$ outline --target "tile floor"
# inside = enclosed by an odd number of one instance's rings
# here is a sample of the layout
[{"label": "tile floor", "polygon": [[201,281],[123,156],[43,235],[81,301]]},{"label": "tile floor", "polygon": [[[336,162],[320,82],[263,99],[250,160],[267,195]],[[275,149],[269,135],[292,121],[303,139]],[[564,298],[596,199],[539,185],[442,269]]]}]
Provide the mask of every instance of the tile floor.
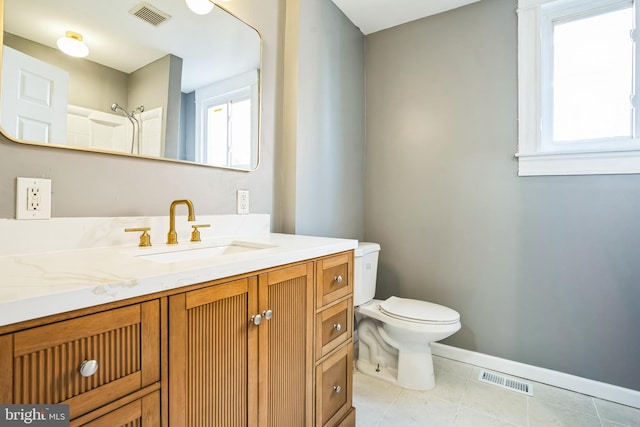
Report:
[{"label": "tile floor", "polygon": [[441,427],[445,426],[486,427],[557,427],[640,427],[640,410],[542,384],[528,381],[533,384],[533,397],[477,381],[480,368],[447,359],[433,356],[437,385],[435,389],[422,392],[403,389],[364,375],[354,369],[354,405],[357,409],[357,427]]}]

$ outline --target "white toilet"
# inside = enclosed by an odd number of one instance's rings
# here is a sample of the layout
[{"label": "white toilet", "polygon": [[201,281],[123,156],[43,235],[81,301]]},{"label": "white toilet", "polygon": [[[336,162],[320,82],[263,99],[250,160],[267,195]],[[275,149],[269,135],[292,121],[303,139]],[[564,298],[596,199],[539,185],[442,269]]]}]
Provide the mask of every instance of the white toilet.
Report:
[{"label": "white toilet", "polygon": [[354,283],[354,300],[359,346],[356,362],[357,369],[364,374],[381,379],[404,388],[419,390],[427,390],[435,387],[435,382],[431,349],[431,343],[445,338],[457,332],[461,327],[459,313],[447,307],[423,301],[393,297],[383,300],[374,300],[376,285],[379,244],[360,242],[355,252]]}]

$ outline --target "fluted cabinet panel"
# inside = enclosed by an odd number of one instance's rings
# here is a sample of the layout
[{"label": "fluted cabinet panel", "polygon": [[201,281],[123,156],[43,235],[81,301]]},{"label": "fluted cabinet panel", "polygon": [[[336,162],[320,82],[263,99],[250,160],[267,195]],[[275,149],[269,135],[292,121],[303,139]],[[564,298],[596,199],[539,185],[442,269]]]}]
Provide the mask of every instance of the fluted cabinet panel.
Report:
[{"label": "fluted cabinet panel", "polygon": [[272,310],[276,314],[269,325],[270,352],[269,357],[271,362],[269,368],[270,388],[269,395],[274,397],[270,399],[269,426],[281,426],[281,420],[287,419],[294,425],[304,425],[305,409],[305,384],[304,380],[305,364],[305,352],[306,324],[295,320],[305,318],[306,278],[298,278],[270,287],[269,294]]},{"label": "fluted cabinet panel", "polygon": [[[70,405],[70,416],[72,420],[152,384],[160,384],[160,326],[159,317],[160,305],[158,299],[23,330],[1,337],[0,360],[4,366],[2,372],[11,370],[12,376],[0,376],[0,388],[5,403],[24,404],[49,404],[64,403]],[[81,372],[84,361],[96,369]]]},{"label": "fluted cabinet panel", "polygon": [[118,406],[118,399],[128,402],[135,398],[134,394],[142,395],[160,388],[160,303],[157,298],[145,302],[44,324],[0,336],[0,397],[2,403],[25,404],[68,404],[72,425],[79,425],[93,419]]},{"label": "fluted cabinet panel", "polygon": [[252,419],[250,407],[255,404],[256,387],[250,385],[257,380],[249,376],[251,362],[251,348],[255,352],[257,332],[252,332],[249,324],[250,310],[256,311],[256,277],[220,284],[173,296],[169,299],[169,358],[170,362],[169,377],[169,425],[191,427],[245,427],[255,425],[255,415]]},{"label": "fluted cabinet panel", "polygon": [[187,319],[188,324],[187,347],[187,426],[203,426],[238,427],[247,425],[247,303],[247,295],[239,295],[189,309]]},{"label": "fluted cabinet panel", "polygon": [[[14,402],[19,404],[44,402],[52,404],[59,403],[139,371],[141,362],[140,351],[140,324],[132,324],[124,327],[87,337],[16,357],[14,361]],[[97,372],[89,377],[84,377],[77,372],[83,360],[97,360],[99,364]]]},{"label": "fluted cabinet panel", "polygon": [[272,310],[272,318],[260,326],[260,354],[261,362],[259,373],[262,384],[260,402],[263,408],[261,415],[261,423],[271,427],[297,427],[312,425],[312,365],[313,331],[312,326],[313,304],[313,262],[275,271],[261,276],[259,289],[261,310]]}]

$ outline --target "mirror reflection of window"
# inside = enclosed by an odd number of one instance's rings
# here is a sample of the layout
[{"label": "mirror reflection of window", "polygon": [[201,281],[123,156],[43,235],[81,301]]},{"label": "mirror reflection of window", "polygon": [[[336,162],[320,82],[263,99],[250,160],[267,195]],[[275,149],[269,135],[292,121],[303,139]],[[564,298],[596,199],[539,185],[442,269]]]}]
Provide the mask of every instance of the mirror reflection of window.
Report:
[{"label": "mirror reflection of window", "polygon": [[212,165],[236,168],[245,168],[255,163],[254,152],[251,148],[251,144],[258,134],[257,121],[257,72],[251,72],[240,76],[196,90],[196,127],[198,135],[196,137],[196,151],[198,159]]},{"label": "mirror reflection of window", "polygon": [[251,123],[251,101],[248,97],[244,99],[233,100],[209,107],[208,111],[206,140],[207,164],[232,167],[245,167],[250,164],[251,158],[250,145],[251,139],[250,135]]},{"label": "mirror reflection of window", "polygon": [[229,132],[228,131],[228,104],[212,105],[207,109],[206,136],[206,144],[207,162],[218,165],[226,165],[228,161],[229,148],[227,144]]}]

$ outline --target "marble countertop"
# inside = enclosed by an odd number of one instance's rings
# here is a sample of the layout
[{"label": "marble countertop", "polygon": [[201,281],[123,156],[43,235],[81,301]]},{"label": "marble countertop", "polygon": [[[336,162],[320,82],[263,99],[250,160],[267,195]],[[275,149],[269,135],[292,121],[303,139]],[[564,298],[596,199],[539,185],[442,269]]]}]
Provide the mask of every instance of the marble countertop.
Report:
[{"label": "marble countertop", "polygon": [[[251,235],[229,236],[207,239],[197,243],[181,243],[177,245],[155,244],[150,248],[142,248],[135,246],[120,246],[96,248],[86,248],[47,253],[0,256],[0,326],[83,308],[145,295],[285,264],[357,248],[358,240],[266,233],[259,233]],[[226,244],[234,240],[259,244],[269,247],[238,253],[233,253],[206,258],[174,262],[157,262],[137,256],[179,249],[193,249]]]}]

